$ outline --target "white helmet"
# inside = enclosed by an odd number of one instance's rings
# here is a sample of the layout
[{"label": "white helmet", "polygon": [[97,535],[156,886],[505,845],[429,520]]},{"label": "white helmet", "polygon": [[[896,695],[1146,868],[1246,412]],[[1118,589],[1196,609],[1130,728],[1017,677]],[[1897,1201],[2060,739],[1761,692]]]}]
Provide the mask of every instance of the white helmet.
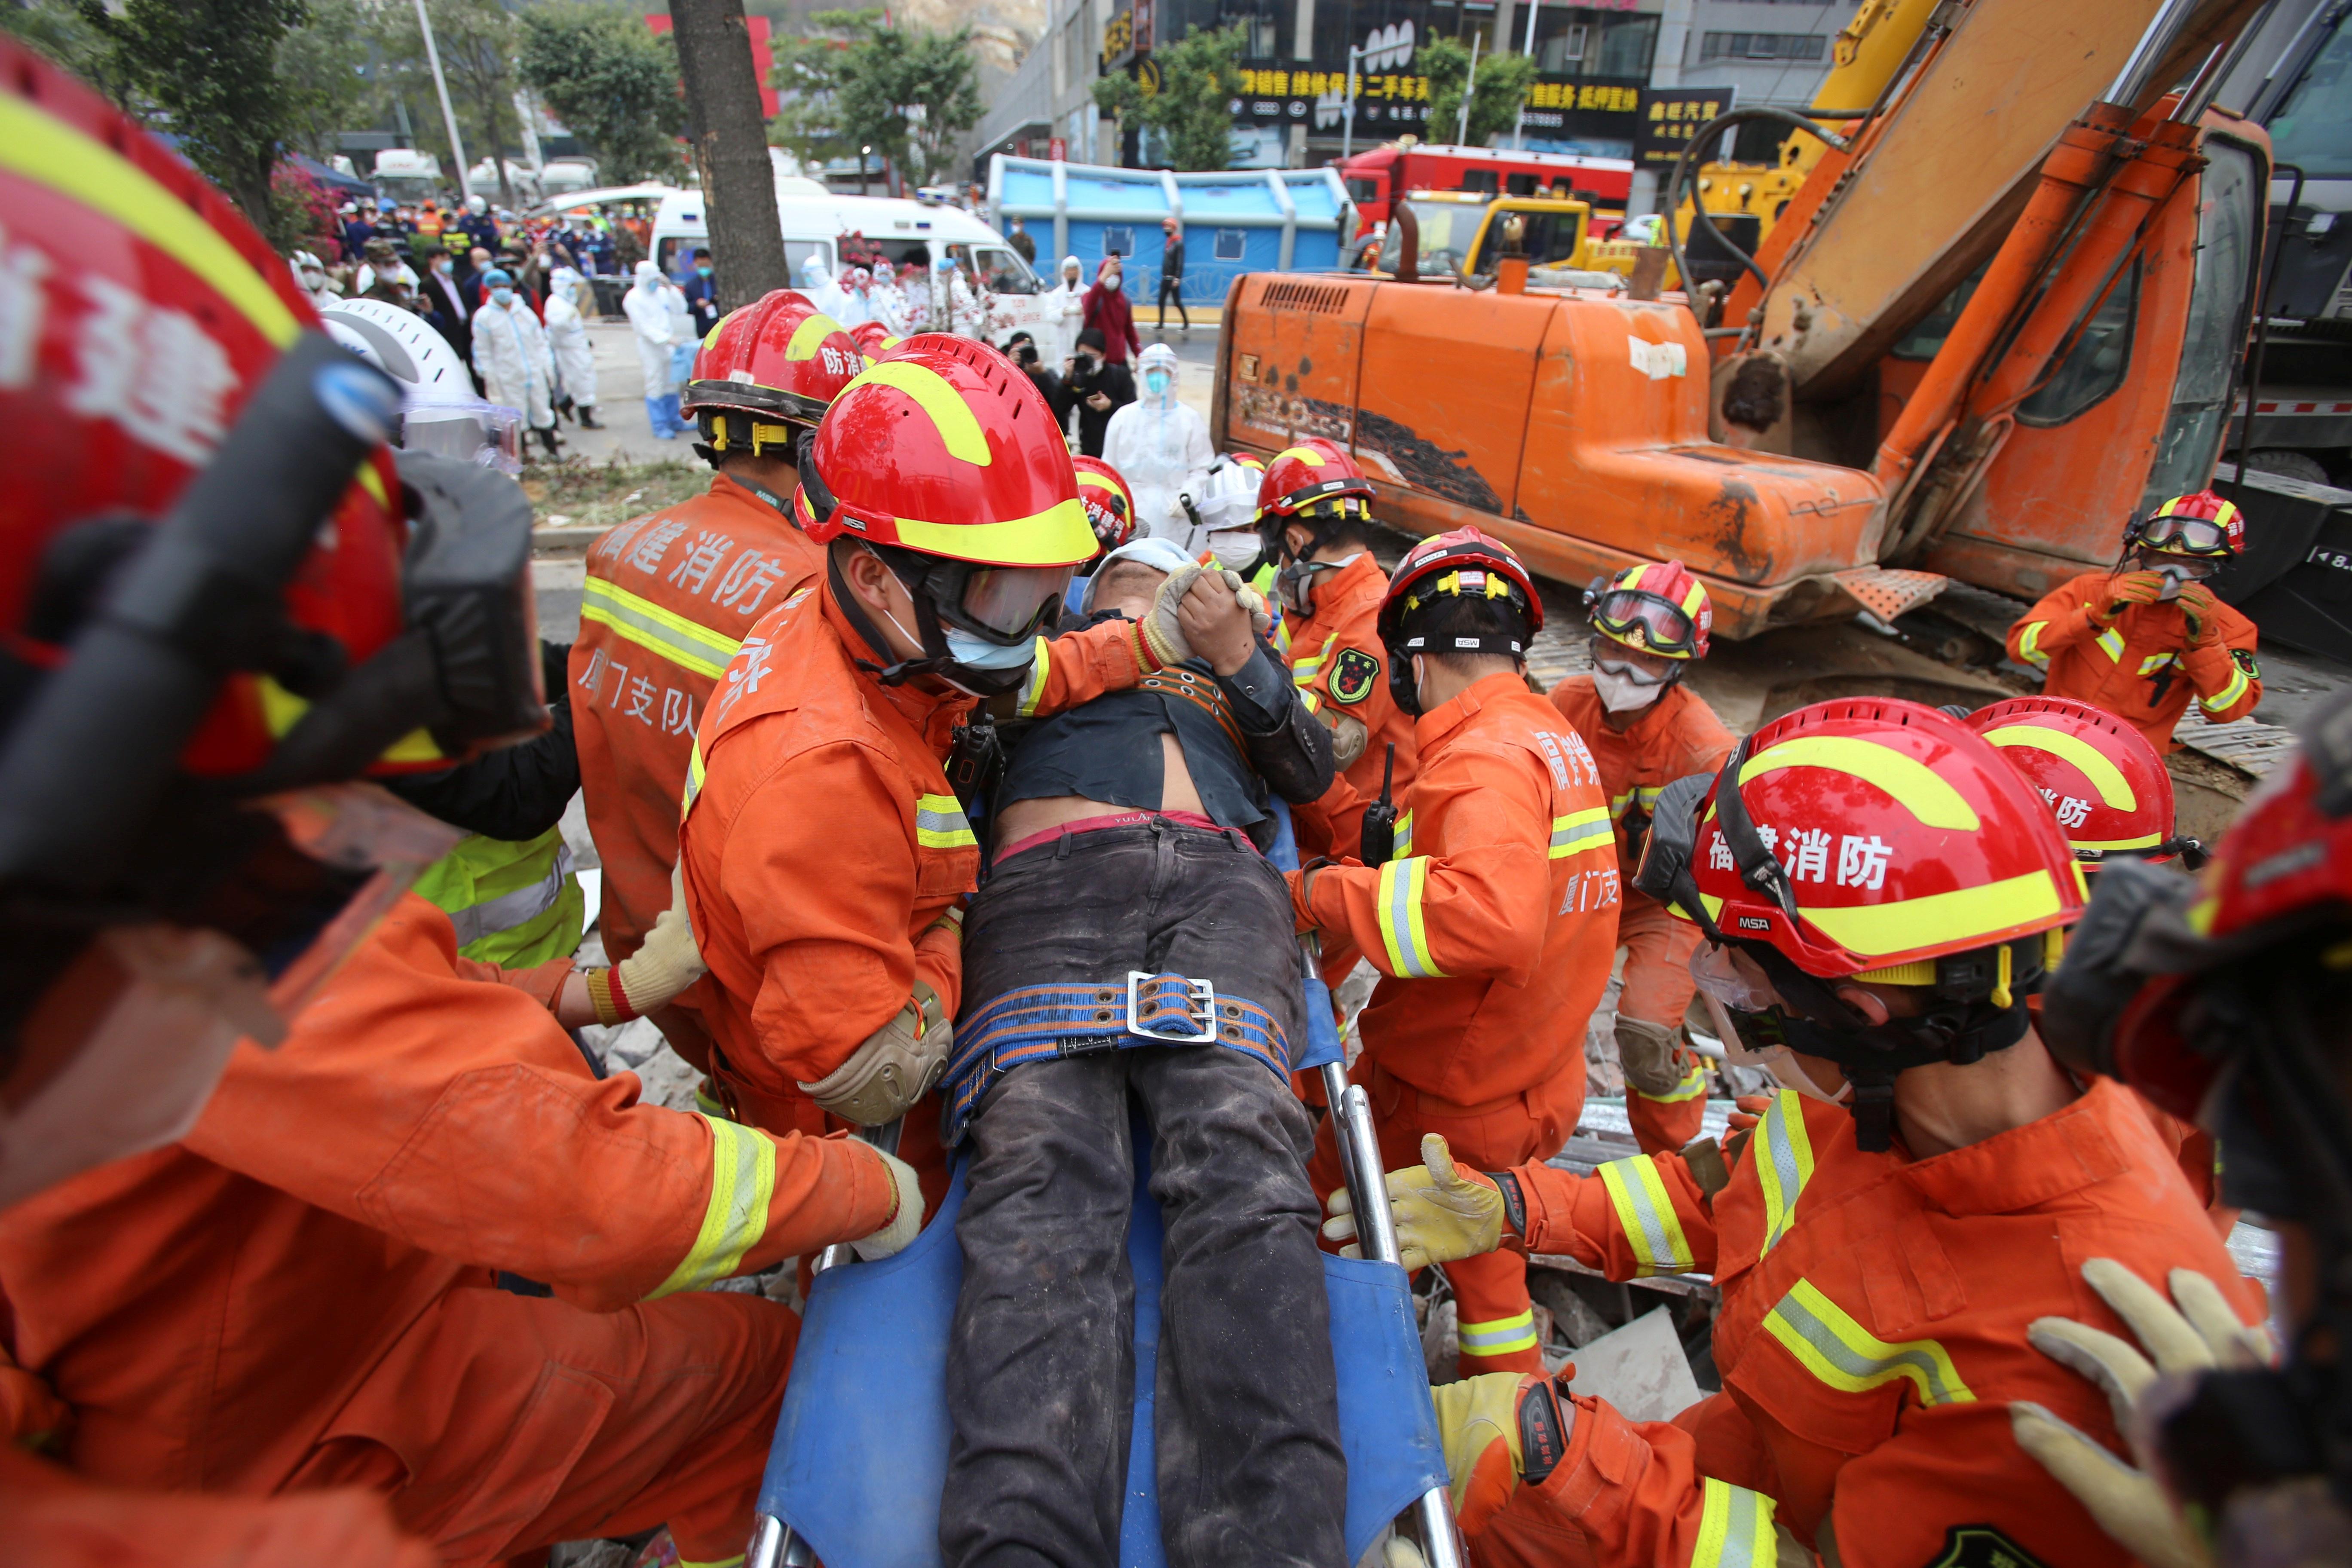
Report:
[{"label": "white helmet", "polygon": [[1219,455],[1193,492],[1194,507],[1199,515],[1206,543],[1221,566],[1236,571],[1251,570],[1257,562],[1264,545],[1255,520],[1262,474],[1228,455]]},{"label": "white helmet", "polygon": [[403,427],[396,446],[466,459],[516,474],[520,471],[520,412],[485,402],[475,394],[470,376],[453,347],[421,317],[384,300],[359,299],[336,301],[320,309],[321,323],[335,341],[403,384]]},{"label": "white helmet", "polygon": [[488,209],[486,198],[478,193],[467,196],[466,200],[466,205],[468,212],[477,216],[485,215]]}]

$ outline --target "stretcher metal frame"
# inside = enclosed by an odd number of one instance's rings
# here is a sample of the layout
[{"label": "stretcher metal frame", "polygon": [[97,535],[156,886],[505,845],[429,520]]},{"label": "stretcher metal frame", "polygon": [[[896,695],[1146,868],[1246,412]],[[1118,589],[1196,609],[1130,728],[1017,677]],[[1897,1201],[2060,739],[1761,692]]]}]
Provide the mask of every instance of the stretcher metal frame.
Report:
[{"label": "stretcher metal frame", "polygon": [[[1330,1050],[1317,1068],[1334,1121],[1335,1138],[1354,1212],[1359,1217],[1359,1243],[1365,1259],[1401,1267],[1399,1247],[1368,1096],[1363,1087],[1348,1082],[1343,1051]],[[1428,1568],[1465,1568],[1467,1556],[1455,1522],[1449,1489],[1441,1482],[1423,1492],[1399,1520],[1410,1519]],[[772,1513],[758,1511],[744,1559],[745,1568],[811,1568],[819,1562],[813,1546]],[[1319,944],[1311,931],[1299,937],[1310,1035],[1336,1036],[1330,994],[1319,974]],[[1288,810],[1276,801],[1276,840],[1268,858],[1279,868],[1296,868],[1297,857]],[[855,1259],[850,1247],[838,1244],[821,1252],[814,1267],[817,1274]],[[864,1134],[880,1148],[895,1152],[900,1124],[894,1122]]]}]

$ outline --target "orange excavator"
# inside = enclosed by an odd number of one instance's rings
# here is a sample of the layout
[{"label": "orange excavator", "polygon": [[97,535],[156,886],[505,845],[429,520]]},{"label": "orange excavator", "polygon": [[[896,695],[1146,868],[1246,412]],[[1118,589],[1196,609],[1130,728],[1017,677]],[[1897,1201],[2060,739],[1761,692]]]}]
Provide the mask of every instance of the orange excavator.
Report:
[{"label": "orange excavator", "polygon": [[[1865,609],[1891,622],[1957,578],[2025,599],[2115,553],[2125,520],[2149,499],[2203,487],[2221,454],[2262,253],[2270,144],[2261,130],[2211,101],[2258,0],[1917,0],[1883,8],[1902,48],[1880,37],[1874,96],[1802,118],[1777,110],[1734,110],[1693,140],[1703,146],[1748,120],[1778,117],[1822,144],[1801,185],[1727,296],[1641,299],[1628,288],[1538,289],[1506,261],[1490,288],[1401,265],[1392,279],[1246,274],[1230,290],[1213,424],[1218,445],[1271,451],[1308,434],[1349,443],[1381,487],[1384,520],[1427,533],[1471,522],[1502,536],[1547,575],[1575,584],[1640,561],[1678,557],[1706,580],[1723,636]],[[1712,388],[1757,358],[1786,384],[1786,412],[1768,429],[1725,445]]]}]

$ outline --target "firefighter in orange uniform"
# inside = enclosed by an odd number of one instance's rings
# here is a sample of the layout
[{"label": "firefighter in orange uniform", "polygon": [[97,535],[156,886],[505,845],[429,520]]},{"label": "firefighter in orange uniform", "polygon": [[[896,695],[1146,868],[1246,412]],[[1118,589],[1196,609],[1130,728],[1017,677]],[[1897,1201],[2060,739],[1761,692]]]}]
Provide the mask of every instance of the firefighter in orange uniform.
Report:
[{"label": "firefighter in orange uniform", "polygon": [[[1588,594],[1594,673],[1566,677],[1548,696],[1591,749],[1612,816],[1621,867],[1635,866],[1661,788],[1679,777],[1718,771],[1735,739],[1682,678],[1708,650],[1712,610],[1704,587],[1678,561],[1633,566]],[[1701,1132],[1708,1080],[1704,1067],[1680,1037],[1685,1013],[1696,990],[1687,964],[1699,942],[1696,928],[1630,888],[1618,921],[1618,941],[1627,952],[1614,1032],[1625,1079],[1628,1119],[1641,1150],[1651,1154],[1679,1150]]]},{"label": "firefighter in orange uniform", "polygon": [[[5,515],[18,698],[0,730],[0,900],[10,1003],[0,1060],[0,1410],[9,1447],[38,1440],[101,1494],[13,1458],[0,1470],[11,1547],[25,1561],[415,1562],[385,1531],[395,1520],[435,1562],[490,1564],[580,1536],[670,1526],[686,1559],[728,1559],[744,1540],[798,1321],[763,1299],[692,1291],[728,1271],[853,1235],[878,1252],[913,1235],[912,1176],[869,1149],[772,1140],[636,1103],[633,1078],[597,1083],[539,998],[465,977],[448,916],[402,891],[457,835],[354,778],[356,772],[460,762],[547,723],[526,594],[528,504],[508,479],[457,459],[383,451],[397,388],[330,343],[265,243],[191,168],[51,67],[0,45],[0,109],[26,156],[0,177],[7,207],[42,219],[10,252],[36,320],[101,302],[140,326],[117,341],[73,331],[26,341],[27,375],[0,389],[0,445],[17,486]],[[299,721],[279,713],[267,682],[306,649]],[[126,400],[91,407],[59,393],[105,373]],[[531,1273],[562,1300],[492,1289],[499,1268]]]},{"label": "firefighter in orange uniform", "polygon": [[671,902],[679,806],[695,732],[715,682],[751,625],[808,584],[822,565],[822,552],[803,534],[790,506],[796,478],[796,445],[866,362],[848,335],[796,292],[779,289],[726,317],[699,350],[680,406],[698,419],[699,452],[717,471],[706,495],[614,528],[589,551],[581,633],[570,658],[585,812],[604,866],[602,929],[607,952],[616,961],[631,956]]},{"label": "firefighter in orange uniform", "polygon": [[1274,583],[1283,611],[1282,643],[1307,706],[1332,731],[1335,760],[1349,787],[1301,814],[1301,855],[1354,856],[1360,812],[1333,809],[1346,798],[1368,804],[1380,796],[1391,745],[1395,748],[1391,798],[1402,801],[1415,775],[1414,720],[1391,693],[1378,624],[1390,583],[1370,549],[1372,485],[1353,458],[1330,441],[1310,437],[1277,454],[1265,467],[1259,489],[1258,519],[1265,560],[1276,565]]},{"label": "firefighter in orange uniform", "polygon": [[[1512,552],[1472,529],[1429,538],[1407,554],[1391,582],[1378,621],[1391,696],[1414,721],[1420,767],[1397,830],[1396,858],[1377,868],[1341,862],[1291,874],[1300,925],[1351,941],[1384,975],[1359,1022],[1365,1047],[1350,1076],[1367,1088],[1384,1157],[1401,1163],[1432,1131],[1458,1140],[1487,1166],[1549,1158],[1574,1131],[1584,1094],[1583,1031],[1612,968],[1621,888],[1604,796],[1586,746],[1524,682],[1524,653],[1543,616],[1530,579]],[[1500,1254],[1450,1265],[1464,1373],[1543,1369],[1522,1258]],[[1322,1128],[1310,1173],[1320,1194],[1342,1185],[1329,1125]]]},{"label": "firefighter in orange uniform", "polygon": [[[2195,840],[2176,836],[2174,784],[2162,760],[2137,730],[2111,714],[2071,699],[2035,696],[2009,699],[1971,712],[1962,722],[1995,746],[2052,806],[2085,876],[2094,876],[2110,856],[2164,861],[2179,857],[2189,871],[2204,865],[2204,848]],[[2218,1148],[2212,1135],[2142,1098],[2141,1104],[2159,1136],[2175,1151],[2178,1163],[2218,1232],[2227,1238],[2239,1211],[2220,1205]],[[2032,998],[2038,1020],[2040,997]]]},{"label": "firefighter in orange uniform", "polygon": [[2006,643],[2011,658],[2045,670],[2044,694],[2076,699],[2117,715],[2139,730],[2161,756],[2175,749],[2173,731],[2193,695],[2205,720],[2223,723],[2250,714],[2260,702],[2263,688],[2256,658],[2257,629],[2250,620],[2216,598],[2201,582],[2242,550],[2245,522],[2240,509],[2210,490],[2170,499],[2127,527],[2117,567],[2076,577],[2043,597],[2011,627]]},{"label": "firefighter in orange uniform", "polygon": [[[1785,1084],[1744,1141],[1611,1163],[1586,1178],[1532,1163],[1486,1177],[1461,1172],[1436,1139],[1419,1165],[1389,1178],[1407,1254],[1442,1258],[1495,1245],[1566,1253],[1613,1278],[1706,1271],[1722,1291],[1713,1343],[1726,1388],[1669,1422],[1643,1423],[1538,1378],[1489,1377],[1440,1390],[1440,1425],[1475,1563],[1548,1564],[1570,1557],[1664,1568],[1818,1561],[1859,1568],[2007,1563],[2124,1568],[2129,1559],[2012,1436],[2012,1408],[2047,1411],[2120,1449],[2108,1400],[2041,1350],[2039,1321],[2061,1315],[2122,1331],[2099,1295],[2119,1275],[2159,1294],[2181,1267],[2225,1282],[2211,1309],[2252,1324],[2265,1305],[2237,1272],[2133,1098],[2111,1079],[2070,1078],[2042,1047],[2023,1006],[2084,905],[2076,863],[2048,807],[1992,747],[1946,715],[1893,700],[1853,700],[1800,709],[1744,741],[1719,775],[1663,795],[1639,879],[1706,932],[1698,977],[1727,1038]],[[1326,1229],[1354,1234],[1344,1211]]]},{"label": "firefighter in orange uniform", "polygon": [[1074,454],[1072,460],[1081,502],[1097,540],[1097,553],[1087,565],[1087,576],[1098,567],[1102,557],[1126,544],[1135,533],[1134,501],[1123,478],[1114,467],[1097,458]]},{"label": "firefighter in orange uniform", "polygon": [[961,980],[957,913],[979,870],[978,842],[942,767],[978,697],[1004,696],[1033,716],[1133,685],[1151,670],[1191,655],[1180,631],[1187,591],[1199,584],[1198,604],[1242,613],[1223,575],[1194,568],[1174,575],[1145,623],[1111,622],[1045,643],[1073,568],[1097,550],[1071,464],[1039,394],[984,344],[933,333],[910,339],[845,388],[822,423],[802,468],[795,503],[827,557],[825,577],[803,601],[772,611],[747,637],[702,720],[681,833],[684,892],[718,995],[709,1009],[715,1078],[747,1121],[790,1126],[804,1103],[863,1127],[887,1123],[934,1086],[944,1066]]}]

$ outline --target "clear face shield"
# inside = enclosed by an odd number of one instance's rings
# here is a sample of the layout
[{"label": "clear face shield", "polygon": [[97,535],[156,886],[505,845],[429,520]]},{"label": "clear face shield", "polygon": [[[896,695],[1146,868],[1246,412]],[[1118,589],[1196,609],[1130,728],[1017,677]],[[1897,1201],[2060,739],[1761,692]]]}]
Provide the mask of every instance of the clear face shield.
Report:
[{"label": "clear face shield", "polygon": [[1853,1096],[1852,1085],[1840,1079],[1832,1091],[1817,1082],[1780,1036],[1778,1009],[1780,1000],[1760,964],[1736,948],[1703,942],[1688,963],[1708,1016],[1718,1036],[1728,1065],[1761,1068],[1784,1087],[1823,1103],[1844,1105]]},{"label": "clear face shield", "polygon": [[399,445],[404,450],[447,458],[515,476],[521,472],[521,414],[517,410],[478,400],[415,406],[404,415]]}]

